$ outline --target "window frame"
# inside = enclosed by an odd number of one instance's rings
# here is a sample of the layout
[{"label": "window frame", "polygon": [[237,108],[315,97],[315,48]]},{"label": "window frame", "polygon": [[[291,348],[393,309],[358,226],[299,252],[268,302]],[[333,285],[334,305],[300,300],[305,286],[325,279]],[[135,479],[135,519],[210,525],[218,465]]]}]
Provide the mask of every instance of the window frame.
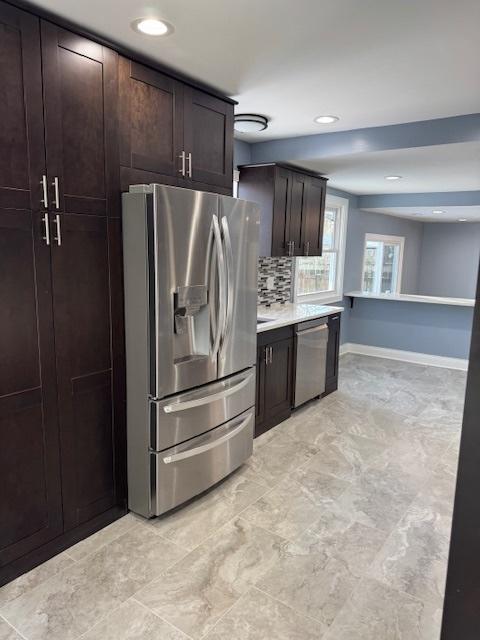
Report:
[{"label": "window frame", "polygon": [[361,279],[361,291],[364,292],[365,263],[366,257],[367,242],[370,241],[374,242],[393,243],[400,245],[398,261],[398,269],[395,290],[388,294],[382,294],[379,292],[373,292],[373,295],[398,295],[401,291],[403,272],[403,264],[405,240],[404,236],[378,234],[366,232],[364,238],[363,257]]},{"label": "window frame", "polygon": [[327,304],[343,300],[343,288],[347,232],[349,199],[327,193],[326,196],[325,209],[336,208],[339,221],[338,228],[335,235],[338,236],[336,272],[335,277],[335,286],[334,290],[304,294],[298,293],[298,258],[294,259],[294,290],[293,301],[296,303],[308,303],[317,302],[323,304]]}]

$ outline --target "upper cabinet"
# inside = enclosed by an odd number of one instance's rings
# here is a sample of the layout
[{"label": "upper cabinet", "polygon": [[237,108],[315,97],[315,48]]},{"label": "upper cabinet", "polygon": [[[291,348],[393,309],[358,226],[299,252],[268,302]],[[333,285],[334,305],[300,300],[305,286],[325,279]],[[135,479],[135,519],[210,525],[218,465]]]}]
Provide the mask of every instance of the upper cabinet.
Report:
[{"label": "upper cabinet", "polygon": [[122,188],[127,189],[129,184],[137,182],[158,182],[195,189],[210,190],[230,194],[232,190],[233,176],[233,104],[198,90],[150,68],[121,57],[120,62],[120,156]]},{"label": "upper cabinet", "polygon": [[266,165],[247,165],[240,167],[239,197],[258,203],[261,207],[260,256],[320,256],[322,252],[322,242],[327,179],[280,164],[268,164]]}]

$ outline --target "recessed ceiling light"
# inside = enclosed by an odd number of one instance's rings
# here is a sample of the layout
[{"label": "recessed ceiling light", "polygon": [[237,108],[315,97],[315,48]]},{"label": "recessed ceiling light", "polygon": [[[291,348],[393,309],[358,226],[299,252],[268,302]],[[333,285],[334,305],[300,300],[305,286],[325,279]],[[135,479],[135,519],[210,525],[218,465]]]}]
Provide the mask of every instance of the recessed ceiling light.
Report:
[{"label": "recessed ceiling light", "polygon": [[389,175],[384,177],[386,178],[384,179],[388,180],[393,181],[402,179],[402,176],[396,175]]},{"label": "recessed ceiling light", "polygon": [[259,132],[267,129],[268,125],[268,118],[264,116],[257,114],[236,114],[234,117],[234,129],[239,132],[246,133]]},{"label": "recessed ceiling light", "polygon": [[441,214],[445,213],[445,210],[435,209],[433,211],[432,209],[432,214]]},{"label": "recessed ceiling light", "polygon": [[464,218],[462,218],[457,220],[460,222],[465,222],[468,220]]},{"label": "recessed ceiling light", "polygon": [[132,22],[131,26],[135,30],[145,35],[158,36],[165,36],[171,34],[174,30],[173,26],[166,22],[155,18],[141,18]]},{"label": "recessed ceiling light", "polygon": [[322,115],[315,118],[314,121],[315,122],[319,124],[330,124],[339,120],[339,117],[332,115]]}]

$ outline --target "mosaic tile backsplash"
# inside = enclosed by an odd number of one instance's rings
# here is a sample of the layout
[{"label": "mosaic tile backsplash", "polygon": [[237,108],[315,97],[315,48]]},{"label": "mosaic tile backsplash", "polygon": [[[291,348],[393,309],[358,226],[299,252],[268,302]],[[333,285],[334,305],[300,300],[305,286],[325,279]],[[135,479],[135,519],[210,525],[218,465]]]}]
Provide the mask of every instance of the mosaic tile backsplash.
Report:
[{"label": "mosaic tile backsplash", "polygon": [[[258,304],[268,304],[282,302],[287,302],[291,300],[292,279],[293,267],[293,259],[288,257],[260,257],[258,263]],[[274,288],[269,290],[267,287],[267,278],[271,276],[274,278]]]}]

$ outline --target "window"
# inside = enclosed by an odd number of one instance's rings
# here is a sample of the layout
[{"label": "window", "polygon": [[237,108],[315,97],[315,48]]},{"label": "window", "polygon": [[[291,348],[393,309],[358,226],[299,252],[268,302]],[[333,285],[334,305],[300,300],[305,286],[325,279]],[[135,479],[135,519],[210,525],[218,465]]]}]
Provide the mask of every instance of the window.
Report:
[{"label": "window", "polygon": [[375,294],[395,294],[400,292],[404,244],[404,238],[399,236],[386,236],[371,234],[366,234],[365,239],[364,262],[363,266],[362,287],[363,292]]},{"label": "window", "polygon": [[337,301],[343,297],[343,275],[345,248],[346,230],[348,210],[348,200],[327,194],[325,212],[322,257],[300,257],[296,259],[295,300],[297,302],[317,300],[325,303]]}]

